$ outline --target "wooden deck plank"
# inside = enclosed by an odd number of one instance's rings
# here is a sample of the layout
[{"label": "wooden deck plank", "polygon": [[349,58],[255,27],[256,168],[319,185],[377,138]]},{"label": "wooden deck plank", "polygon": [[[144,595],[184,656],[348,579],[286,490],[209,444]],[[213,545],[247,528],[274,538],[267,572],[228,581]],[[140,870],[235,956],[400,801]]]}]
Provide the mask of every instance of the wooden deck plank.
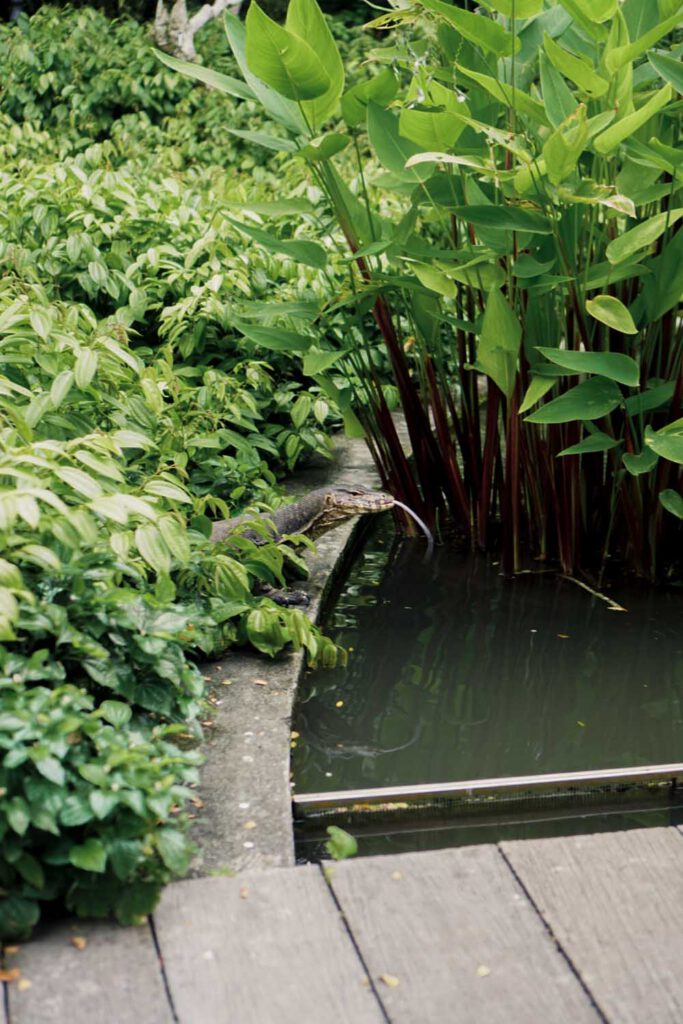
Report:
[{"label": "wooden deck plank", "polygon": [[659,828],[550,839],[507,842],[500,845],[526,889],[608,1020],[617,1024],[642,1024],[648,1022],[679,1024],[683,1019],[683,932],[680,925],[683,914],[683,840],[675,828]]},{"label": "wooden deck plank", "polygon": [[332,868],[331,883],[355,940],[369,968],[393,1024],[414,1024],[420,1020],[432,1024],[538,1024],[582,1024],[599,1020],[597,1013],[495,846],[484,846],[378,857],[340,863]]},{"label": "wooden deck plank", "polygon": [[379,1004],[367,983],[365,973],[320,871],[313,866],[242,874],[237,878],[204,878],[173,884],[167,889],[153,918],[173,1002],[180,1024],[334,1024],[347,1021],[357,1024],[379,1024],[383,1019]]},{"label": "wooden deck plank", "polygon": [[[11,1024],[128,1024],[173,1024],[173,1017],[164,987],[158,958],[149,925],[124,929],[110,922],[62,922],[38,929],[33,940],[19,946],[18,952],[5,957],[7,966],[20,968],[22,980],[31,982],[23,991],[16,982],[9,985],[9,1007]],[[84,939],[86,944],[81,951],[71,941],[76,937]]]}]

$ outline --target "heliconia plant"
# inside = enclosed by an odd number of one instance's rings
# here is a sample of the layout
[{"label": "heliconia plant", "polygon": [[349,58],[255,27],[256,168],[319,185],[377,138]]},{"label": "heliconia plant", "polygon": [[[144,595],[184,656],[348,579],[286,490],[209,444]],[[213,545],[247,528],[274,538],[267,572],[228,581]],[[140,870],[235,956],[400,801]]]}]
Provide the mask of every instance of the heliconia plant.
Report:
[{"label": "heliconia plant", "polygon": [[[276,24],[253,2],[243,24],[228,15],[225,29],[244,82],[159,54],[168,65],[238,97],[258,99],[278,129],[251,139],[304,162],[322,195],[317,213],[322,238],[328,239],[331,214],[348,249],[343,277],[335,276],[328,252],[314,241],[284,239],[258,228],[265,246],[299,245],[298,258],[323,270],[330,285],[326,309],[305,331],[286,317],[268,330],[243,323],[239,329],[267,346],[302,352],[305,369],[342,407],[348,429],[365,429],[385,485],[429,519],[442,510],[484,550],[500,539],[504,570],[519,570],[525,553],[558,560],[565,572],[601,570],[612,556],[652,579],[680,571],[683,510],[683,321],[679,313],[683,288],[683,152],[680,148],[683,101],[683,2],[665,0],[484,0],[475,12],[438,0],[399,3],[370,24],[375,28],[398,28],[392,45],[374,52],[380,69],[345,90],[343,63],[316,0],[291,0],[284,25]],[[396,434],[374,345],[381,336],[413,448],[408,460]]]}]

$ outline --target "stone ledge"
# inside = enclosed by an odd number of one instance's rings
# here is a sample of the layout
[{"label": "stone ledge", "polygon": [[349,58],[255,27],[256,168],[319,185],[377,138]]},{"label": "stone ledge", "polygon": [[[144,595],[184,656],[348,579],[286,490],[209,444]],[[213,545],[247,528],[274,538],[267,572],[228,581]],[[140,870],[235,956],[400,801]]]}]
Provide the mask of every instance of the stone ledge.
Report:
[{"label": "stone ledge", "polygon": [[[198,875],[293,865],[295,861],[289,778],[291,719],[296,690],[305,659],[302,653],[284,655],[272,660],[252,652],[231,652],[223,658],[204,667],[210,691],[218,700],[213,726],[208,729],[203,749],[208,759],[202,769],[199,791],[203,806],[191,834],[200,849],[190,874]],[[288,488],[294,495],[325,485],[360,484],[376,488],[380,484],[365,442],[345,439],[338,444],[332,460],[300,471],[290,480]],[[323,535],[318,541],[316,554],[308,556],[310,576],[302,587],[310,594],[309,616],[317,621],[327,590],[360,524],[356,518]]]}]

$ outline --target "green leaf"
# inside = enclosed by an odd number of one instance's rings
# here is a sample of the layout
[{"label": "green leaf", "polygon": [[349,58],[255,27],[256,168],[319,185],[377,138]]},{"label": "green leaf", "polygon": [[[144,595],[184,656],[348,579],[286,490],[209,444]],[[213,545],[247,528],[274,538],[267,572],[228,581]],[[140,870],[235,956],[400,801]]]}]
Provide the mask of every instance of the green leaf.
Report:
[{"label": "green leaf", "polygon": [[575,171],[580,157],[588,140],[588,129],[585,106],[581,104],[572,115],[563,122],[550,136],[543,145],[543,157],[545,161],[548,176],[552,184],[559,185]]},{"label": "green leaf", "polygon": [[629,473],[635,476],[650,472],[658,462],[658,455],[653,451],[646,448],[640,454],[626,453],[622,453],[622,460],[625,467]]},{"label": "green leaf", "polygon": [[174,874],[182,874],[186,871],[192,856],[193,848],[185,836],[175,828],[163,828],[158,830],[155,837],[155,844],[164,863]]},{"label": "green leaf", "polygon": [[509,398],[514,390],[518,356],[522,333],[522,329],[517,317],[500,290],[495,288],[488,294],[481,332],[477,346],[477,357],[476,368],[493,379],[503,393]]},{"label": "green leaf", "polygon": [[618,4],[618,0],[574,0],[574,4],[578,7],[586,18],[595,23],[600,24],[612,18],[617,10]]},{"label": "green leaf", "polygon": [[339,51],[325,19],[315,0],[290,0],[286,18],[286,28],[309,45],[329,77],[330,84],[326,92],[318,98],[306,101],[302,105],[308,122],[313,129],[323,124],[336,110],[344,85],[344,68]]},{"label": "green leaf", "polygon": [[549,35],[544,34],[544,46],[545,52],[556,70],[575,83],[583,93],[592,98],[598,98],[604,95],[609,87],[609,82],[603,78],[596,72],[588,61],[569,52],[556,43]]},{"label": "green leaf", "polygon": [[118,897],[115,909],[115,914],[118,921],[124,925],[138,924],[149,914],[154,910],[158,902],[161,889],[160,882],[146,882],[136,881],[126,887]]},{"label": "green leaf", "polygon": [[107,855],[105,848],[100,840],[91,838],[86,840],[83,844],[72,846],[69,852],[69,860],[72,865],[81,870],[99,873],[103,873],[106,867]]},{"label": "green leaf", "polygon": [[326,830],[330,838],[325,842],[325,848],[328,854],[335,860],[341,860],[349,858],[357,854],[358,850],[358,844],[356,839],[349,833],[337,826],[328,826]]},{"label": "green leaf", "polygon": [[308,376],[314,376],[323,372],[335,364],[338,360],[344,356],[344,352],[339,351],[335,352],[316,349],[310,349],[304,357],[303,366],[303,372]]},{"label": "green leaf", "polygon": [[43,889],[45,882],[45,876],[43,868],[37,859],[25,851],[15,863],[15,865],[21,876],[29,885],[36,889]]},{"label": "green leaf", "polygon": [[679,433],[668,432],[670,428],[666,428],[656,432],[648,427],[645,433],[645,442],[647,446],[659,456],[668,460],[679,464],[683,464],[683,432]]},{"label": "green leaf", "polygon": [[604,452],[618,446],[621,442],[602,432],[598,431],[591,434],[582,441],[559,452],[559,456],[576,455],[600,452]]},{"label": "green leaf", "polygon": [[476,72],[456,62],[456,68],[463,74],[478,84],[498,102],[542,125],[550,125],[543,104],[524,93],[520,89],[504,83],[493,77]]},{"label": "green leaf", "polygon": [[27,937],[40,918],[40,908],[37,902],[14,895],[10,895],[4,898],[0,895],[0,939],[19,939]]},{"label": "green leaf", "polygon": [[97,352],[91,349],[81,349],[77,357],[74,369],[74,376],[76,384],[80,389],[87,387],[91,382],[97,369],[98,363],[98,356]]},{"label": "green leaf", "polygon": [[545,52],[540,52],[539,57],[540,77],[544,104],[549,120],[554,127],[558,127],[568,117],[574,112],[577,106],[577,102],[564,80],[549,60]]},{"label": "green leaf", "polygon": [[5,807],[4,812],[6,813],[9,824],[13,831],[20,835],[24,835],[30,823],[30,816],[28,806],[23,798],[19,796],[14,796]]},{"label": "green leaf", "polygon": [[187,77],[200,81],[221,92],[242,99],[254,99],[254,93],[244,82],[211,69],[192,61],[186,61],[170,55],[157,49],[153,48],[153,52],[160,61],[173,70],[179,72]]},{"label": "green leaf", "polygon": [[109,861],[113,871],[117,878],[123,881],[128,880],[133,874],[138,864],[143,858],[143,844],[138,840],[119,838],[118,837],[109,841],[108,846]]},{"label": "green leaf", "polygon": [[98,820],[102,820],[108,816],[119,804],[119,797],[114,793],[101,790],[94,790],[89,797],[89,801],[93,811]]},{"label": "green leaf", "polygon": [[418,0],[421,6],[433,13],[456,29],[460,35],[486,53],[490,52],[498,56],[508,56],[519,51],[521,43],[518,36],[514,36],[505,30],[502,25],[485,15],[471,13],[441,0]]},{"label": "green leaf", "polygon": [[547,218],[541,214],[523,207],[508,205],[478,205],[458,206],[454,208],[453,212],[476,227],[488,227],[505,230],[523,231],[536,234],[548,234],[552,233],[552,227]]},{"label": "green leaf", "polygon": [[494,9],[508,18],[514,18],[517,20],[525,19],[534,17],[543,10],[544,0],[484,0],[485,6]]},{"label": "green leaf", "polygon": [[537,350],[551,362],[575,373],[595,374],[632,387],[638,386],[640,377],[638,364],[630,357],[620,353],[601,352],[571,351],[552,347],[536,346]]},{"label": "green leaf", "polygon": [[303,159],[314,162],[321,162],[328,161],[348,147],[351,142],[351,136],[340,133],[329,133],[319,139],[313,141],[298,151],[298,156]]},{"label": "green leaf", "polygon": [[185,526],[172,516],[168,515],[162,517],[156,524],[171,554],[181,566],[188,565],[191,554],[190,544]]},{"label": "green leaf", "polygon": [[153,478],[145,484],[144,493],[160,497],[164,497],[175,502],[190,504],[192,503],[192,499],[187,492],[179,485],[163,479]]},{"label": "green leaf", "polygon": [[593,146],[596,152],[604,155],[612,152],[625,139],[632,135],[672,99],[672,87],[668,84],[652,96],[650,100],[637,110],[617,122],[596,137],[593,142]]},{"label": "green leaf", "polygon": [[606,68],[610,74],[614,74],[622,67],[650,49],[661,38],[680,25],[683,5],[679,5],[677,11],[669,17],[659,21],[657,25],[634,42],[614,49],[607,53],[605,60]]},{"label": "green leaf", "polygon": [[59,407],[70,391],[74,381],[74,373],[70,370],[64,370],[55,377],[50,389],[50,397],[52,404],[55,409]]},{"label": "green leaf", "polygon": [[60,761],[53,757],[48,757],[35,761],[35,767],[45,778],[61,787],[65,784],[66,775],[63,767]]},{"label": "green leaf", "polygon": [[606,255],[611,264],[615,264],[624,261],[640,250],[651,245],[669,228],[674,226],[683,215],[683,208],[679,207],[656,215],[641,223],[623,234],[618,236],[606,246]]},{"label": "green leaf", "polygon": [[432,175],[435,166],[430,163],[407,169],[405,165],[407,160],[420,151],[416,145],[399,134],[399,118],[389,111],[385,110],[372,101],[369,101],[367,111],[369,139],[377,157],[381,164],[403,181],[417,183],[425,180]]},{"label": "green leaf", "polygon": [[257,326],[236,319],[232,321],[235,328],[247,338],[262,347],[274,351],[283,351],[300,353],[305,352],[311,347],[312,337],[281,328]]},{"label": "green leaf", "polygon": [[327,263],[327,256],[324,249],[316,243],[308,240],[283,240],[272,234],[254,226],[233,219],[228,216],[227,220],[246,235],[261,244],[270,251],[284,254],[296,261],[317,269],[324,269]]},{"label": "green leaf", "polygon": [[466,127],[465,116],[469,115],[469,108],[466,103],[460,101],[455,92],[434,80],[426,80],[424,74],[413,78],[406,97],[406,105],[401,109],[399,117],[399,130],[401,135],[407,138],[426,151],[445,151],[450,150]]},{"label": "green leaf", "polygon": [[246,51],[246,29],[242,21],[233,14],[224,13],[224,25],[227,38],[241,72],[248,86],[270,116],[289,130],[299,134],[306,131],[305,121],[297,104],[279,94],[254,75],[249,70]]},{"label": "green leaf", "polygon": [[614,382],[600,377],[596,377],[583,382],[548,403],[535,412],[526,417],[527,422],[546,424],[562,423],[580,420],[591,421],[605,416],[621,403],[623,396]]},{"label": "green leaf", "polygon": [[149,566],[158,573],[169,574],[171,566],[170,553],[157,526],[151,523],[146,523],[136,528],[135,541],[138,552]]},{"label": "green leaf", "polygon": [[635,325],[630,313],[620,300],[608,294],[601,294],[592,299],[587,300],[585,305],[588,313],[593,317],[614,330],[624,334],[638,334],[638,329]]},{"label": "green leaf", "polygon": [[652,52],[648,54],[648,61],[659,75],[674,88],[677,93],[683,93],[683,68],[680,59],[676,59]]},{"label": "green leaf", "polygon": [[523,400],[519,408],[519,413],[522,414],[535,405],[547,392],[551,390],[555,383],[555,379],[551,377],[546,378],[539,376],[532,377],[532,378]]},{"label": "green leaf", "polygon": [[342,116],[349,126],[354,127],[366,121],[368,101],[372,100],[384,109],[394,98],[398,90],[398,82],[391,68],[385,68],[368,81],[362,81],[355,85],[342,96],[341,103]]},{"label": "green leaf", "polygon": [[661,492],[659,496],[659,501],[664,508],[679,519],[683,519],[683,496],[679,493],[671,489],[666,489]]},{"label": "green leaf", "polygon": [[294,153],[298,152],[298,145],[292,140],[271,135],[264,132],[239,129],[228,127],[227,130],[232,134],[239,138],[275,152],[285,152]]},{"label": "green leaf", "polygon": [[324,96],[332,89],[332,81],[320,59],[308,43],[272,20],[259,6],[256,2],[252,2],[246,15],[246,59],[250,71],[267,85],[286,98],[297,101],[312,100]]},{"label": "green leaf", "polygon": [[104,700],[98,709],[97,714],[115,727],[120,728],[129,722],[132,716],[132,710],[129,705],[123,702],[114,700]]}]

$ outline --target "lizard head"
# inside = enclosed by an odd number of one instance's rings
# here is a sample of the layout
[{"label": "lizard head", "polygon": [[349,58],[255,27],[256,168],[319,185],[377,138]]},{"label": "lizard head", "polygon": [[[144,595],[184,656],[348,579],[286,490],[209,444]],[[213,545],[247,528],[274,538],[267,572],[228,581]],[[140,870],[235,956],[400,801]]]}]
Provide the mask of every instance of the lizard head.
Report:
[{"label": "lizard head", "polygon": [[324,508],[322,512],[319,525],[328,527],[343,519],[353,516],[385,511],[394,507],[394,500],[392,496],[384,492],[374,491],[359,485],[333,487],[324,496]]}]

